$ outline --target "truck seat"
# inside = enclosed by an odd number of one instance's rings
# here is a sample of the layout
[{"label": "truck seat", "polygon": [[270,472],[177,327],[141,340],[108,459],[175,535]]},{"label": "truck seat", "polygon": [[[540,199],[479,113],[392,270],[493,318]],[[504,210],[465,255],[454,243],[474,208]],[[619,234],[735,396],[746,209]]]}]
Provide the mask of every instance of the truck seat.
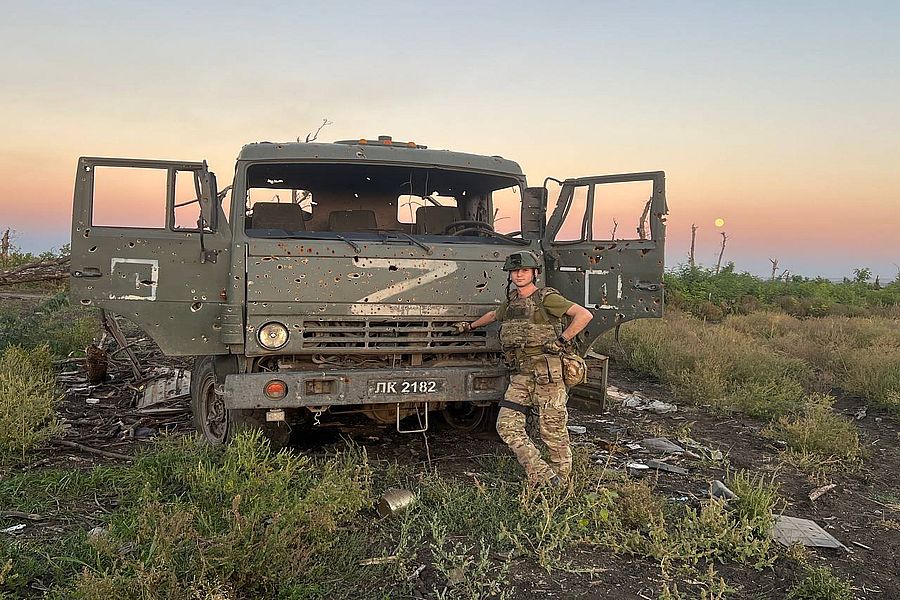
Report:
[{"label": "truck seat", "polygon": [[460,214],[458,207],[446,206],[422,206],[417,208],[415,215],[416,227],[416,234],[439,234],[443,232],[451,222],[462,220]]},{"label": "truck seat", "polygon": [[257,229],[283,229],[289,231],[306,231],[305,222],[302,209],[298,204],[290,203],[257,202],[253,206],[252,228]]},{"label": "truck seat", "polygon": [[376,230],[378,227],[374,211],[370,210],[337,210],[330,213],[328,217],[328,221],[329,231],[336,232],[357,231]]}]

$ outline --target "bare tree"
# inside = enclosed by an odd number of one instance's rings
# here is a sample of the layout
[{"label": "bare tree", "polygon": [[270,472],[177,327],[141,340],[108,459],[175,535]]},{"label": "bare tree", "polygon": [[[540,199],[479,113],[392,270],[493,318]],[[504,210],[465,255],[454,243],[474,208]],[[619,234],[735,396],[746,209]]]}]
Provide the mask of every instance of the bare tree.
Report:
[{"label": "bare tree", "polygon": [[615,241],[615,237],[618,225],[617,221],[614,217],[613,220],[613,227],[611,231],[611,234],[610,239]]},{"label": "bare tree", "polygon": [[721,264],[725,249],[727,240],[727,236],[725,232],[721,232],[722,237],[722,241],[720,251],[716,265],[715,273],[718,274],[721,268]]},{"label": "bare tree", "polygon": [[0,241],[0,260],[4,266],[6,265],[9,258],[10,252],[10,230],[6,229]]},{"label": "bare tree", "polygon": [[[329,125],[334,124],[326,118],[323,118],[322,124],[317,128],[315,132],[311,132],[307,134],[305,139],[305,143],[309,143],[316,140],[318,135],[322,129]],[[298,136],[297,141],[300,142],[300,138]]]},{"label": "bare tree", "polygon": [[689,264],[692,269],[695,267],[695,247],[696,233],[698,228],[695,224],[691,224],[691,241],[689,257]]},{"label": "bare tree", "polygon": [[769,258],[770,262],[772,263],[771,280],[775,280],[777,275],[778,263],[778,259],[776,258]]}]

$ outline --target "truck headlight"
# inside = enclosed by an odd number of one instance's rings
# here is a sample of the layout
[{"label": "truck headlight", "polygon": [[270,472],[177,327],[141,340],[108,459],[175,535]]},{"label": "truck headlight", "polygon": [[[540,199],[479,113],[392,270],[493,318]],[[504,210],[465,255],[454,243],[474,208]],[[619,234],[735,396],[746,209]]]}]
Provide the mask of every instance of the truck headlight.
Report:
[{"label": "truck headlight", "polygon": [[274,322],[270,322],[260,327],[258,331],[258,340],[261,346],[269,350],[276,350],[286,345],[289,337],[289,332],[287,328],[280,323]]}]

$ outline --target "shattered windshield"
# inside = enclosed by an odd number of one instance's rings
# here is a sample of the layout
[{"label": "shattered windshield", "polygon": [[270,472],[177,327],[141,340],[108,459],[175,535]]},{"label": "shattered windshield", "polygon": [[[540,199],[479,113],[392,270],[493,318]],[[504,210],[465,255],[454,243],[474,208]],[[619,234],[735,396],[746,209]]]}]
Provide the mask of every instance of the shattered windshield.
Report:
[{"label": "shattered windshield", "polygon": [[427,241],[516,243],[519,232],[521,197],[520,181],[507,176],[432,168],[359,164],[263,163],[248,167],[244,213],[246,234],[252,237],[281,238],[386,240],[399,238]]}]

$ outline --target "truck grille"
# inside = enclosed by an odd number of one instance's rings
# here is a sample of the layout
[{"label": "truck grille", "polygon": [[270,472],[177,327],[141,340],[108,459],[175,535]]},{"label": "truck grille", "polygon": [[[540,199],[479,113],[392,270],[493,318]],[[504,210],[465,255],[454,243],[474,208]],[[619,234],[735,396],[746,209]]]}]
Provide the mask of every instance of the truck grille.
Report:
[{"label": "truck grille", "polygon": [[318,319],[301,321],[299,335],[294,336],[299,343],[299,348],[295,345],[294,350],[336,353],[365,351],[415,353],[491,352],[500,349],[496,335],[490,335],[484,330],[467,333],[463,335],[453,335],[451,325],[456,321],[414,320],[407,321],[398,319],[384,320],[368,319],[350,320],[343,318],[339,320]]}]

